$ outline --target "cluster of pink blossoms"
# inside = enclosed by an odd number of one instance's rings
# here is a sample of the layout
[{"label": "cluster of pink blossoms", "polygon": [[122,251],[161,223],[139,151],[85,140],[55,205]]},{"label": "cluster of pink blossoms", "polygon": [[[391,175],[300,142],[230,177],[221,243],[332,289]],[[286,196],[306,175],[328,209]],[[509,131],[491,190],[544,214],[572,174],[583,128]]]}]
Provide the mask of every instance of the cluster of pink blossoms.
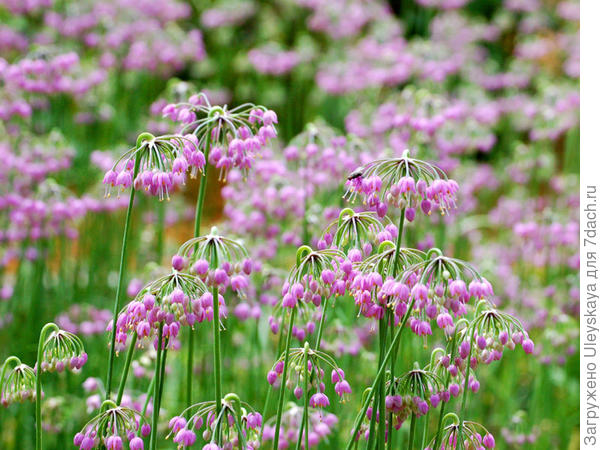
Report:
[{"label": "cluster of pink blossoms", "polygon": [[156,137],[148,133],[143,133],[138,139],[136,146],[125,153],[104,176],[103,182],[108,188],[115,187],[123,190],[133,186],[134,189],[147,192],[162,199],[169,198],[169,193],[178,186],[185,184],[186,175],[189,170],[192,177],[203,171],[206,163],[204,155],[197,147],[197,138],[193,135],[182,136],[178,135]]},{"label": "cluster of pink blossoms", "polygon": [[[309,405],[314,408],[324,408],[330,406],[330,402],[328,397],[325,393],[325,371],[320,366],[322,363],[317,356],[309,353],[308,360],[308,372],[311,379],[309,383],[309,392],[313,386],[317,389],[316,393],[312,394],[309,400]],[[285,380],[285,387],[293,392],[294,396],[298,399],[305,395],[300,377],[303,372],[301,365],[297,357],[303,357],[303,349],[291,349],[291,359],[289,363],[291,368],[287,373],[289,377]],[[343,402],[346,395],[352,393],[350,385],[345,378],[344,371],[340,368],[331,366],[331,383],[334,387],[335,392]],[[274,385],[282,377],[284,366],[284,360],[278,360],[267,374],[267,380],[269,384]],[[315,351],[314,354],[320,354]],[[314,378],[312,375],[314,371]]]},{"label": "cluster of pink blossoms", "polygon": [[400,178],[397,183],[391,185],[382,196],[382,179],[377,175],[365,178],[359,176],[349,179],[346,183],[349,192],[362,194],[367,205],[378,213],[379,217],[385,217],[389,205],[399,208],[406,208],[406,219],[410,221],[414,220],[418,208],[425,214],[430,215],[432,210],[438,209],[443,216],[450,210],[456,208],[456,194],[458,190],[458,184],[453,180],[437,179],[428,184],[424,179],[415,183],[414,178],[407,176]]},{"label": "cluster of pink blossoms", "polygon": [[247,104],[230,109],[226,106],[212,106],[205,94],[196,94],[189,97],[188,102],[173,104],[167,104],[163,109],[163,116],[180,123],[182,133],[196,135],[199,148],[203,149],[208,158],[208,162],[220,170],[220,178],[225,180],[229,171],[233,168],[238,168],[246,175],[260,151],[269,141],[277,136],[275,125],[279,122],[276,113],[263,107]]}]

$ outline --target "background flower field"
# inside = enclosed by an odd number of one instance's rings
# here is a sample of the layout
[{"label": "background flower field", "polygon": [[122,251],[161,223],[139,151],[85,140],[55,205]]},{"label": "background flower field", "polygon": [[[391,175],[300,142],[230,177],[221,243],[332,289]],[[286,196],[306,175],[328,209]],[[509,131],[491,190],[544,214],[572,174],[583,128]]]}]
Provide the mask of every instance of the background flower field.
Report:
[{"label": "background flower field", "polygon": [[[108,392],[132,416],[124,448],[205,448],[218,433],[181,412],[192,403],[226,397],[232,423],[243,422],[248,448],[272,448],[277,421],[283,424],[279,448],[300,448],[300,425],[308,422],[310,448],[345,449],[354,430],[359,448],[383,447],[384,431],[394,438],[392,448],[431,448],[444,409],[484,425],[499,449],[579,449],[579,2],[570,0],[0,0],[0,361],[14,355],[37,373],[36,363],[43,369],[43,395],[36,411],[36,374],[28,371],[21,386],[0,375],[0,449],[36,448],[36,418],[41,419],[45,449],[86,448],[81,440],[93,417],[101,417]],[[385,379],[437,361],[443,376],[432,375],[410,413],[379,397],[391,421],[389,431],[368,418],[354,422],[383,362],[383,348],[393,350],[394,329],[403,329],[416,298],[424,302],[408,323]],[[509,344],[498,330],[473,331],[466,349],[453,348],[460,318],[479,314],[478,298],[488,300],[485,307],[516,319]],[[436,347],[468,361],[479,350],[472,380],[457,361],[456,396],[437,358]],[[378,282],[368,258],[411,247]],[[431,260],[461,269],[432,275],[438,285],[412,281],[410,271],[419,266],[419,277]],[[294,381],[279,394],[285,357],[298,358]],[[169,298],[163,317],[135,307]],[[383,160],[406,164],[406,176],[393,177]],[[361,297],[372,288],[396,300],[380,310],[381,297]],[[386,275],[412,288],[385,293]],[[186,436],[173,417],[185,416],[195,421]],[[37,350],[42,328],[42,344],[57,351],[42,361]],[[304,279],[303,260],[324,264]],[[93,437],[96,448],[121,448],[116,442]],[[341,227],[344,220],[365,224],[365,233]],[[165,350],[158,350],[156,332],[166,336]],[[240,398],[249,405],[233,419]],[[459,271],[470,273],[463,293]],[[232,440],[237,448],[240,431],[232,428]],[[376,428],[381,440],[367,439]]]}]

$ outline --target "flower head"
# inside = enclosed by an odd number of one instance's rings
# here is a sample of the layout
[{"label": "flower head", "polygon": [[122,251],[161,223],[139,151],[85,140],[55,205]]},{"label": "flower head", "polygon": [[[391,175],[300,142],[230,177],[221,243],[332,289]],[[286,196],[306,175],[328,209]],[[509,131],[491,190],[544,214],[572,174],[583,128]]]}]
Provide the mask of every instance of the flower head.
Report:
[{"label": "flower head", "polygon": [[176,186],[184,184],[188,169],[194,177],[198,171],[203,171],[205,163],[204,156],[197,148],[197,140],[195,136],[169,135],[155,137],[149,133],[141,133],[137,140],[136,146],[130,149],[121,156],[104,176],[103,182],[107,187],[106,196],[110,194],[110,187],[118,187],[121,191],[132,186],[135,190],[146,191],[162,200],[169,199],[169,193],[174,190]]},{"label": "flower head", "polygon": [[376,211],[381,217],[385,216],[388,206],[393,206],[406,211],[406,217],[409,221],[414,219],[415,212],[419,209],[428,216],[433,209],[438,209],[442,215],[457,206],[455,202],[458,185],[454,180],[449,179],[441,169],[427,162],[411,158],[407,149],[404,153],[401,158],[382,159],[374,161],[361,168],[357,169],[348,179],[346,183],[347,189],[346,196],[352,199],[358,194],[362,195],[366,205]]},{"label": "flower head", "polygon": [[181,133],[196,136],[198,147],[203,149],[205,155],[210,163],[220,170],[220,179],[225,180],[230,169],[234,167],[240,169],[246,176],[255,158],[270,139],[276,137],[277,133],[275,127],[278,121],[277,115],[263,106],[258,106],[248,103],[229,109],[227,105],[214,107],[204,93],[192,95],[187,102],[167,105],[163,110],[163,115],[181,124]]}]

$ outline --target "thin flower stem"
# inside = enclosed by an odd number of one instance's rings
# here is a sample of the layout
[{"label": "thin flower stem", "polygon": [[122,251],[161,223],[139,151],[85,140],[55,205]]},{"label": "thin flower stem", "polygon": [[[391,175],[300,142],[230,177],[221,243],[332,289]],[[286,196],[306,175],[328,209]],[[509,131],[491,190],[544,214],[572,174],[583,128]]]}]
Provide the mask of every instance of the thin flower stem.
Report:
[{"label": "thin flower stem", "polygon": [[125,366],[124,366],[120,383],[118,388],[118,392],[116,402],[117,405],[120,405],[122,398],[128,375],[134,352],[137,339],[137,333],[133,331],[130,344],[126,358]]},{"label": "thin flower stem", "polygon": [[[110,399],[113,374],[113,368],[115,353],[116,336],[117,320],[119,308],[119,302],[126,272],[126,259],[127,247],[131,225],[131,219],[136,190],[132,185],[131,188],[130,197],[126,214],[121,253],[119,269],[119,275],[113,310],[111,341],[106,386],[106,399]],[[139,171],[140,163],[140,157],[136,154],[133,176],[134,181]]]},{"label": "thin flower stem", "polygon": [[408,450],[412,450],[414,445],[414,441],[416,425],[416,414],[413,413],[411,416],[411,420],[410,431],[409,437]]},{"label": "thin flower stem", "polygon": [[304,407],[301,424],[299,428],[299,434],[297,439],[296,450],[300,450],[302,447],[302,437],[304,436],[305,440],[305,444],[304,448],[308,449],[308,416],[309,398],[308,381],[309,377],[308,368],[308,343],[305,344],[303,365],[304,373]]},{"label": "thin flower stem", "polygon": [[424,420],[424,425],[422,434],[421,447],[419,448],[425,448],[426,435],[427,435],[429,419],[428,421],[429,415],[429,413],[425,415]]},{"label": "thin flower stem", "polygon": [[158,419],[160,406],[159,402],[160,380],[162,346],[163,338],[162,340],[163,323],[161,322],[158,329],[157,348],[157,352],[155,364],[154,387],[153,403],[152,420],[150,442],[150,450],[154,450],[156,448]]},{"label": "thin flower stem", "polygon": [[[405,208],[402,208],[398,226],[398,234],[396,242],[396,250],[392,276],[397,277],[399,252],[402,242],[405,218]],[[393,418],[390,412],[388,423],[388,439],[387,446],[388,450],[393,449],[393,441],[395,429],[393,426]],[[391,379],[393,383],[395,377],[395,371],[399,348],[398,345],[394,350],[390,365]]]},{"label": "thin flower stem", "polygon": [[166,206],[164,202],[158,202],[157,207],[157,211],[156,234],[156,259],[159,264],[161,263],[163,258],[164,242],[164,234],[165,222]]},{"label": "thin flower stem", "polygon": [[218,287],[214,286],[212,290],[213,298],[213,329],[214,347],[213,351],[214,359],[214,374],[215,390],[216,412],[217,416],[221,410],[221,400],[222,396],[221,387],[222,389],[221,380],[221,356],[220,333],[220,329]]},{"label": "thin flower stem", "polygon": [[145,417],[146,415],[147,408],[149,403],[149,399],[151,398],[151,394],[154,388],[155,382],[155,378],[154,375],[148,387],[145,400],[144,405],[142,409],[142,416]]},{"label": "thin flower stem", "polygon": [[309,426],[308,419],[309,397],[309,381],[308,358],[308,344],[305,344],[304,367],[304,373],[305,377],[304,382],[304,416],[303,420],[305,427],[305,443],[304,448],[309,450]]},{"label": "thin flower stem", "polygon": [[326,297],[324,301],[322,314],[320,320],[319,327],[316,340],[315,349],[317,351],[319,351],[322,337],[327,310],[329,302],[329,299]]},{"label": "thin flower stem", "polygon": [[[186,408],[192,405],[193,368],[194,366],[195,338],[195,330],[190,328],[188,340],[187,370],[186,391]],[[196,207],[194,229],[194,238],[199,236],[206,189],[207,181],[207,174],[203,174],[200,181]],[[188,413],[188,419],[190,418],[191,410]]]},{"label": "thin flower stem", "polygon": [[291,345],[292,331],[297,308],[293,308],[291,312],[290,320],[288,328],[288,336],[287,334],[282,380],[279,396],[276,420],[275,433],[273,443],[273,450],[278,450],[279,438],[283,408],[285,389],[285,382],[287,375],[289,359],[289,352]]},{"label": "thin flower stem", "polygon": [[413,308],[415,299],[413,298],[410,303],[408,309],[394,338],[388,350],[384,359],[384,364],[379,368],[374,381],[371,387],[372,388],[367,397],[354,423],[353,431],[345,450],[350,450],[355,440],[362,422],[365,416],[368,407],[375,393],[375,388],[380,380],[383,376],[385,371],[385,366],[390,359],[394,350],[399,344],[407,321]]},{"label": "thin flower stem", "polygon": [[470,373],[472,352],[474,344],[474,340],[475,326],[473,326],[471,332],[469,346],[469,352],[466,364],[465,380],[464,384],[463,393],[460,409],[460,424],[458,434],[458,442],[461,443],[463,437],[464,417],[464,413],[466,405],[468,390],[468,385]]},{"label": "thin flower stem", "polygon": [[42,423],[41,412],[42,390],[41,376],[42,370],[41,365],[47,332],[50,330],[57,331],[58,329],[57,325],[53,323],[48,323],[41,329],[38,345],[36,368],[36,435],[36,450],[42,450]]},{"label": "thin flower stem", "polygon": [[[379,406],[378,443],[378,449],[385,449],[385,375],[379,382],[379,396],[378,394]],[[380,322],[380,360],[384,357],[387,332],[388,316],[386,313]],[[381,361],[381,365],[385,368],[387,361]]]},{"label": "thin flower stem", "polygon": [[[446,402],[442,402],[438,423],[435,441],[434,443],[433,450],[437,450],[441,444],[441,438],[443,421],[446,404]],[[454,361],[455,357],[456,349],[456,343],[458,327],[457,325],[453,334],[453,341],[451,347],[451,361]],[[444,388],[447,390],[451,375],[448,373],[446,377]]]},{"label": "thin flower stem", "polygon": [[167,357],[168,349],[167,350],[168,343],[168,339],[166,339],[165,342],[165,347],[163,351],[163,354],[161,358],[160,380],[159,389],[158,404],[160,405],[162,402],[162,397],[165,380],[166,361]]},{"label": "thin flower stem", "polygon": [[[273,389],[272,385],[269,385],[265,402],[264,410],[262,416],[264,418],[268,417],[268,413],[270,405],[270,401],[272,396]],[[282,330],[279,334],[278,344],[277,349],[277,358],[281,353],[283,342],[283,322],[282,324]],[[262,437],[263,430],[264,428],[265,420],[263,420],[261,425],[260,436]]]},{"label": "thin flower stem", "polygon": [[[315,351],[319,351],[324,325],[325,318],[328,305],[328,298],[325,298],[323,306],[323,311],[320,320],[315,347]],[[298,443],[301,443],[302,429],[305,425],[308,430],[308,425],[307,420],[308,422],[307,414],[303,414],[302,420],[300,428],[300,434],[298,439]],[[304,447],[307,448],[309,447]]]}]

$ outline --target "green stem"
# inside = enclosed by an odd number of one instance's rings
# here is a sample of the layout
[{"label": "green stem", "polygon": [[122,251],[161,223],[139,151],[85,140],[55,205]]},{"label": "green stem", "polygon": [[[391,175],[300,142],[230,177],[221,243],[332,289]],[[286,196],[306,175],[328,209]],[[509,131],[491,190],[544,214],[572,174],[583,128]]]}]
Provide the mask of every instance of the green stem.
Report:
[{"label": "green stem", "polygon": [[[190,327],[188,343],[186,393],[186,408],[190,407],[192,403],[193,368],[194,366],[194,348],[195,346],[194,329]],[[200,181],[195,214],[194,233],[194,237],[199,237],[203,209],[207,182],[207,174],[203,174]],[[191,415],[191,409],[187,414]],[[205,158],[207,152],[205,148]]]},{"label": "green stem", "polygon": [[213,348],[214,364],[215,402],[216,400],[216,416],[221,412],[221,400],[222,396],[221,389],[221,357],[220,334],[219,302],[218,295],[218,287],[212,287],[213,301],[213,332],[214,344]]},{"label": "green stem", "polygon": [[293,308],[291,314],[288,329],[284,359],[284,364],[279,396],[276,420],[275,433],[273,443],[273,450],[278,450],[279,438],[283,408],[285,389],[285,383],[287,375],[289,359],[289,351],[291,346],[292,332],[296,312],[296,308]]},{"label": "green stem", "polygon": [[303,363],[304,375],[304,408],[303,412],[301,425],[299,429],[299,434],[297,439],[296,450],[300,450],[302,447],[302,438],[304,435],[305,443],[304,448],[307,449],[309,448],[308,443],[308,425],[309,395],[308,382],[309,378],[308,365],[308,352],[309,348],[308,343],[305,343],[304,352],[304,359]]},{"label": "green stem", "polygon": [[166,209],[165,202],[160,201],[157,205],[157,211],[156,234],[156,254],[157,262],[160,264],[163,258],[164,242],[164,237],[165,219]]},{"label": "green stem", "polygon": [[470,344],[468,357],[466,363],[465,381],[464,382],[463,394],[460,409],[460,423],[458,435],[458,442],[461,443],[463,438],[464,416],[464,412],[466,405],[471,364],[471,359],[473,347],[475,344],[474,339],[475,327],[473,327],[471,331],[470,340],[469,344]]},{"label": "green stem", "polygon": [[[316,341],[315,350],[318,351],[320,347],[326,314],[327,309],[328,305],[328,298],[325,298],[323,306],[323,309],[319,324]],[[308,430],[308,411],[306,408],[306,414],[303,413],[302,421],[300,428],[300,434],[298,438],[298,446],[301,442],[302,430],[305,425]],[[307,446],[304,448],[308,448]]]},{"label": "green stem", "polygon": [[380,379],[383,377],[385,370],[385,366],[390,359],[395,348],[399,345],[405,325],[412,311],[414,304],[414,299],[412,299],[409,305],[408,309],[394,338],[385,356],[384,361],[382,366],[380,366],[370,391],[354,423],[353,431],[345,450],[349,450],[353,444],[359,431],[360,425],[365,417],[366,411],[376,391],[375,388],[378,384]]},{"label": "green stem", "polygon": [[153,403],[152,420],[150,442],[150,450],[154,450],[156,448],[158,419],[160,406],[159,402],[160,394],[160,382],[161,360],[163,338],[162,340],[163,323],[161,322],[158,329],[157,352],[155,364],[154,387]]},{"label": "green stem", "polygon": [[153,375],[153,377],[150,384],[149,385],[146,393],[146,397],[143,408],[142,409],[142,416],[145,417],[151,394],[154,388],[155,382],[155,378]]},{"label": "green stem", "polygon": [[[437,450],[441,442],[442,426],[446,404],[447,403],[442,401],[438,423],[435,441],[434,443],[433,450]],[[451,361],[454,361],[455,357],[456,349],[456,341],[458,329],[458,323],[455,327],[455,330],[453,334],[453,341],[451,347]],[[449,372],[447,374],[444,387],[447,391],[451,376]]]},{"label": "green stem", "polygon": [[58,326],[53,323],[48,323],[41,329],[38,345],[36,368],[36,436],[36,450],[42,450],[42,423],[41,412],[42,390],[41,376],[42,372],[41,364],[42,362],[43,352],[46,342],[46,335],[49,330],[58,331]]},{"label": "green stem", "polygon": [[412,450],[414,445],[414,440],[416,424],[416,414],[413,413],[411,416],[411,421],[409,439],[408,450]]},{"label": "green stem", "polygon": [[424,420],[424,424],[421,443],[421,447],[419,448],[425,448],[425,442],[428,429],[429,417],[429,413],[425,415]]},{"label": "green stem", "polygon": [[[264,428],[264,424],[268,415],[273,389],[272,385],[269,385],[265,402],[264,410],[262,415],[263,419],[260,432],[260,436],[262,437],[263,430]],[[277,355],[278,357],[281,353],[283,342],[283,322],[282,324],[282,329],[279,335],[278,343],[277,348]]]},{"label": "green stem", "polygon": [[304,385],[304,397],[305,395],[304,404],[304,412],[305,438],[305,444],[304,448],[308,450],[309,448],[309,425],[308,421],[309,401],[309,381],[308,358],[308,344],[305,344],[304,367],[305,376]]},{"label": "green stem", "polygon": [[[393,270],[393,277],[397,276],[399,256],[399,250],[401,247],[403,235],[405,218],[405,208],[402,208],[398,226],[398,234],[396,242],[396,249]],[[391,412],[388,421],[388,439],[387,446],[388,450],[393,449],[393,439],[395,430],[393,426],[393,418]],[[395,370],[399,347],[398,345],[394,350],[390,365],[391,377],[392,383],[395,378]]]},{"label": "green stem", "polygon": [[[110,399],[113,373],[113,367],[115,354],[116,332],[120,298],[126,271],[126,259],[127,247],[131,225],[131,219],[136,190],[132,185],[131,187],[130,198],[126,214],[119,269],[119,275],[113,310],[113,315],[110,352],[109,356],[106,386],[106,399]],[[140,157],[136,156],[133,175],[134,181],[139,171],[140,163]]]},{"label": "green stem", "polygon": [[[379,403],[378,444],[379,449],[385,449],[385,375],[379,382],[379,393],[378,397]],[[385,350],[386,338],[387,334],[388,314],[385,314],[380,323],[380,364],[385,368],[387,361],[383,361]]]},{"label": "green stem", "polygon": [[124,391],[130,367],[134,352],[137,339],[137,332],[133,331],[130,344],[126,358],[125,366],[123,370],[121,380],[118,388],[118,392],[116,402],[117,405],[120,405]]},{"label": "green stem", "polygon": [[159,394],[158,399],[159,401],[159,405],[162,404],[163,388],[164,388],[166,363],[168,350],[167,345],[168,347],[168,339],[166,339],[165,342],[165,347],[163,351],[163,354],[161,358],[161,368],[160,375]]},{"label": "green stem", "polygon": [[324,301],[322,314],[320,320],[319,326],[317,334],[315,349],[317,352],[320,348],[320,345],[322,337],[324,325],[325,320],[328,306],[328,300],[330,300],[326,297]]}]

